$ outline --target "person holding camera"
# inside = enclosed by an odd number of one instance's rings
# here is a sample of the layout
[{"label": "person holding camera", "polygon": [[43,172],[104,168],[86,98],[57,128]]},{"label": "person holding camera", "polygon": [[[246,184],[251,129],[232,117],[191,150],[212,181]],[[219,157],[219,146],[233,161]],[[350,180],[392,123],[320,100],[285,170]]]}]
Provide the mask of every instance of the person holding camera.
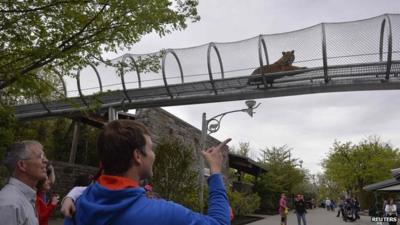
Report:
[{"label": "person holding camera", "polygon": [[40,180],[36,186],[37,190],[36,201],[36,208],[38,216],[39,221],[39,225],[48,225],[48,222],[49,218],[53,213],[59,201],[59,195],[54,193],[51,195],[49,201],[47,201],[47,193],[50,189],[51,188],[51,184],[54,184],[55,180],[55,174],[53,166],[49,165],[47,167],[47,178],[43,180]]}]

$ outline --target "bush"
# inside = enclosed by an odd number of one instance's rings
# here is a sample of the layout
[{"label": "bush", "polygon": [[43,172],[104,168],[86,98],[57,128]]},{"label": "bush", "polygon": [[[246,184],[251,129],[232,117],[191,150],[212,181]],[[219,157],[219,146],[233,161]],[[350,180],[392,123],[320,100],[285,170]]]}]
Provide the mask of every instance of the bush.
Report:
[{"label": "bush", "polygon": [[194,210],[199,210],[199,202],[198,173],[193,164],[195,161],[194,152],[195,154],[194,148],[185,144],[181,141],[176,139],[167,139],[165,137],[155,149],[156,157],[153,168],[154,172],[154,175],[151,181],[154,186],[154,190],[163,198],[174,201]]},{"label": "bush", "polygon": [[253,213],[258,209],[260,205],[261,199],[256,193],[251,194],[234,191],[228,191],[228,196],[230,203],[230,205],[236,217],[237,216],[243,216],[248,215]]}]

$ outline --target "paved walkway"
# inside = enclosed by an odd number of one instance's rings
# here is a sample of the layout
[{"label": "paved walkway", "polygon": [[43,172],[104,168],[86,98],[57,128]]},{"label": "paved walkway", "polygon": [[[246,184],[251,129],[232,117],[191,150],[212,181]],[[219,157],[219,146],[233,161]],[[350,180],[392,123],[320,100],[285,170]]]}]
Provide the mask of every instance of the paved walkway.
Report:
[{"label": "paved walkway", "polygon": [[[345,222],[340,218],[336,217],[337,212],[327,211],[321,208],[317,208],[312,210],[308,210],[306,217],[307,225],[376,225],[376,223],[370,222],[370,216],[361,216],[361,219],[354,222]],[[273,216],[265,216],[265,219],[260,220],[247,225],[280,225],[280,215],[275,215]],[[297,225],[297,219],[296,215],[291,211],[288,216],[288,225]],[[53,219],[49,221],[49,225],[62,225],[64,220],[60,219]]]},{"label": "paved walkway", "polygon": [[[361,216],[361,219],[354,222],[345,222],[340,218],[336,217],[337,212],[327,211],[321,208],[317,208],[312,210],[308,210],[306,217],[307,225],[374,225],[377,223],[370,222],[370,216]],[[247,225],[280,225],[280,215],[275,215],[273,216],[266,216],[265,219],[260,220]],[[297,218],[295,213],[289,212],[288,218],[287,225],[297,225]]]}]

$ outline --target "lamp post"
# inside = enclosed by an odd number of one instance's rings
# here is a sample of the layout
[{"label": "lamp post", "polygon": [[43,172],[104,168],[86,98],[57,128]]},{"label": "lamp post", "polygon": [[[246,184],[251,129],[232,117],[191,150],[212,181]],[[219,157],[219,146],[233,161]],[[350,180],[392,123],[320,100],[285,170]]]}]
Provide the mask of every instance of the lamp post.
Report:
[{"label": "lamp post", "polygon": [[[252,118],[254,113],[254,109],[258,108],[261,103],[260,103],[256,105],[256,101],[254,100],[248,100],[244,103],[246,103],[247,108],[236,110],[225,112],[211,118],[207,120],[206,115],[206,113],[203,113],[202,118],[202,132],[200,146],[200,151],[201,151],[205,149],[207,136],[209,134],[217,132],[219,130],[221,121],[224,116],[231,113],[240,112],[247,112]],[[199,164],[200,192],[200,197],[199,195],[200,203],[200,212],[203,213],[203,201],[204,179],[204,167],[205,169],[204,160],[202,156],[201,157],[201,152],[199,152],[200,166]]]}]

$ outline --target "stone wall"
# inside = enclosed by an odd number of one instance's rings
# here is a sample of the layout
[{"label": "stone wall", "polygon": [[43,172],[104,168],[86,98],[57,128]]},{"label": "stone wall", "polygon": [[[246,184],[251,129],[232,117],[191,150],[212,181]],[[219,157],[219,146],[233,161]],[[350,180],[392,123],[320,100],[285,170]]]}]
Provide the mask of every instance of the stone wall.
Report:
[{"label": "stone wall", "polygon": [[98,170],[98,168],[89,166],[73,164],[62,162],[56,161],[52,161],[52,165],[54,166],[56,176],[56,180],[54,184],[53,183],[52,191],[57,193],[62,197],[66,195],[73,187],[73,185],[77,177],[82,176],[87,176],[92,175],[92,176],[96,174]]}]

